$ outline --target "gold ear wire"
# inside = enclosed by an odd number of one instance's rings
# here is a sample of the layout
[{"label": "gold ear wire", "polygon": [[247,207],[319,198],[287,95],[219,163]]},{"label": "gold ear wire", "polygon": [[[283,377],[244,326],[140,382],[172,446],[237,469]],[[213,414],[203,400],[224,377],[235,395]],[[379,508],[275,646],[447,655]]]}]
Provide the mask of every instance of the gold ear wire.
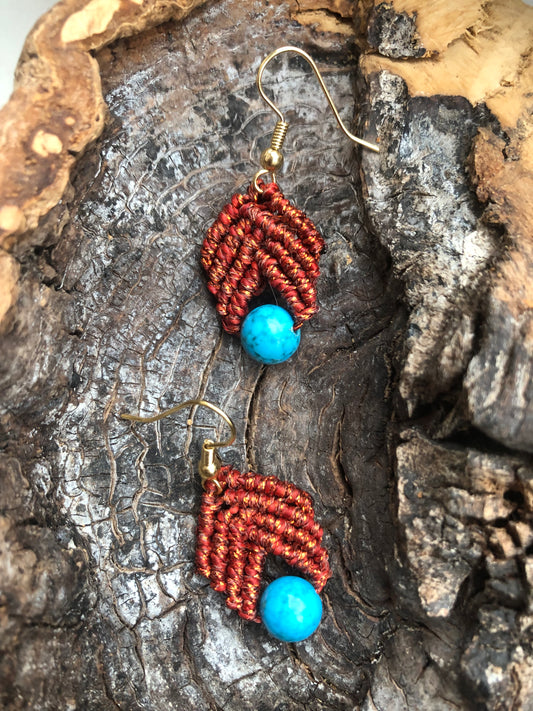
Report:
[{"label": "gold ear wire", "polygon": [[320,86],[332,110],[338,124],[345,135],[352,141],[375,152],[380,152],[379,147],[356,136],[347,129],[340,116],[315,62],[309,54],[299,48],[292,46],[283,46],[273,51],[261,62],[257,74],[256,82],[259,93],[268,106],[275,112],[279,119],[276,124],[272,137],[270,147],[264,150],[260,160],[262,168],[254,177],[254,184],[257,189],[257,179],[267,173],[271,173],[274,180],[276,170],[280,169],[283,163],[283,155],[281,151],[289,125],[285,120],[282,113],[269,97],[265,94],[262,84],[264,70],[271,60],[282,53],[293,52],[304,58],[311,66],[318,80]]},{"label": "gold ear wire", "polygon": [[225,422],[229,425],[231,432],[230,436],[227,440],[215,442],[209,439],[204,440],[199,465],[199,473],[202,480],[202,485],[204,485],[206,480],[214,480],[218,484],[215,478],[218,471],[221,465],[221,461],[216,451],[218,448],[230,446],[235,441],[236,435],[236,429],[234,423],[225,412],[215,405],[207,401],[200,399],[195,400],[188,400],[174,407],[150,417],[143,417],[125,413],[119,415],[123,419],[136,422],[147,423],[155,422],[171,415],[187,407],[191,407],[202,406],[210,409],[223,418]]}]

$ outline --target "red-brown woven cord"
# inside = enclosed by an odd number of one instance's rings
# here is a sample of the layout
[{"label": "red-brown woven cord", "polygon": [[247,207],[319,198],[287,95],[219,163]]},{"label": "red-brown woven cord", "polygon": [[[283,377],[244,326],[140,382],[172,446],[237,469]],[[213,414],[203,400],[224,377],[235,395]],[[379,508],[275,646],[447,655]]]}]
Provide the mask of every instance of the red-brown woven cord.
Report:
[{"label": "red-brown woven cord", "polygon": [[216,298],[216,308],[221,317],[224,329],[230,333],[238,333],[249,310],[250,301],[264,290],[267,283],[285,298],[298,328],[317,311],[316,281],[319,275],[319,257],[324,248],[324,241],[311,220],[287,200],[275,183],[265,184],[258,180],[262,192],[257,191],[252,184],[246,194],[236,194],[223,209],[207,233],[201,251],[201,262],[208,275],[208,289]]},{"label": "red-brown woven cord", "polygon": [[331,575],[327,552],[322,546],[323,530],[315,521],[311,497],[293,485],[271,476],[266,477],[253,473],[243,474],[227,465],[217,472],[216,479],[219,486],[213,481],[207,481],[202,501],[198,523],[196,561],[198,571],[210,580],[214,590],[226,593],[228,606],[236,611],[245,619],[260,622],[257,607],[265,557],[270,553],[281,556],[286,562],[308,576],[316,590],[320,592]]}]

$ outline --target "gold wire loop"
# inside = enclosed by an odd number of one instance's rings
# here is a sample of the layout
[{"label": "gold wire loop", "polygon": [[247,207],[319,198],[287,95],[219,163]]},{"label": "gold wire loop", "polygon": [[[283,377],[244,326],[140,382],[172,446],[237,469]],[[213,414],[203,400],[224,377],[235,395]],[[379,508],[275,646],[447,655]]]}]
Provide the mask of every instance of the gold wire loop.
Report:
[{"label": "gold wire loop", "polygon": [[263,193],[263,191],[258,184],[258,179],[266,175],[270,175],[272,181],[276,181],[275,173],[267,169],[260,169],[255,175],[253,181],[253,185],[255,189],[258,193]]},{"label": "gold wire loop", "polygon": [[277,115],[280,121],[288,127],[285,121],[282,113],[269,97],[265,93],[262,84],[262,79],[264,71],[269,62],[277,56],[283,53],[290,52],[296,53],[302,57],[309,63],[313,70],[332,110],[339,126],[343,132],[350,140],[363,146],[375,152],[379,152],[380,148],[375,144],[371,143],[359,138],[350,132],[344,124],[336,108],[331,96],[315,63],[311,56],[303,50],[297,47],[291,46],[283,46],[270,53],[260,64],[257,74],[256,82],[258,90],[263,99]]},{"label": "gold wire loop", "polygon": [[216,451],[218,448],[230,446],[235,441],[236,435],[236,429],[234,423],[225,412],[215,405],[205,400],[199,399],[192,400],[188,400],[174,407],[152,416],[147,417],[143,417],[126,413],[122,413],[120,417],[126,420],[144,423],[150,423],[158,421],[188,407],[202,406],[212,410],[217,414],[227,423],[230,428],[231,434],[227,440],[215,442],[209,439],[204,440],[199,465],[199,471],[203,486],[207,480],[213,480],[220,488],[220,484],[216,480],[216,474],[221,465],[221,461]]}]

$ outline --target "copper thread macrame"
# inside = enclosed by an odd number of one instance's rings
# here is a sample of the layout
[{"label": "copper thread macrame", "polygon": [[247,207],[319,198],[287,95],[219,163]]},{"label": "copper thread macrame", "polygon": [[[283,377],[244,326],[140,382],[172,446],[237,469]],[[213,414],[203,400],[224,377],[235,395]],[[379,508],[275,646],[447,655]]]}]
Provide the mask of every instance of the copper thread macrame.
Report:
[{"label": "copper thread macrame", "polygon": [[207,480],[203,496],[198,523],[196,561],[198,571],[211,581],[211,586],[217,591],[226,593],[228,607],[237,610],[239,615],[247,620],[260,621],[257,610],[263,566],[266,556],[271,553],[282,557],[287,563],[306,575],[319,594],[331,575],[327,552],[321,545],[324,530],[315,522],[312,501],[309,495],[296,487],[273,476],[266,477],[253,473],[244,474],[227,465],[219,469],[214,480]]},{"label": "copper thread macrame", "polygon": [[325,246],[323,239],[310,219],[286,199],[275,182],[266,185],[258,180],[259,191],[252,184],[246,194],[235,194],[206,234],[201,251],[201,262],[208,275],[208,289],[216,297],[216,307],[226,331],[233,334],[240,332],[242,322],[249,311],[251,299],[259,295],[268,283],[284,298],[295,320],[295,330],[318,310],[316,284],[319,273],[318,259]]}]

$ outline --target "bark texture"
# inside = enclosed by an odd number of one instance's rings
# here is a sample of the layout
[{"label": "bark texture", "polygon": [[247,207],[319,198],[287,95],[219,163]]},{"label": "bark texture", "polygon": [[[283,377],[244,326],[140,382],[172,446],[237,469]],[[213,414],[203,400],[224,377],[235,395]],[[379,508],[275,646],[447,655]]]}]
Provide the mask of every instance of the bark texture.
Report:
[{"label": "bark texture", "polygon": [[[19,66],[18,88],[0,116],[3,161],[0,188],[2,362],[0,550],[0,699],[4,709],[157,709],[292,710],[530,709],[533,696],[533,467],[531,237],[532,204],[531,47],[533,12],[519,1],[462,4],[397,0],[391,3],[244,3],[222,0],[192,11],[193,2],[61,2],[33,29]],[[235,421],[239,437],[223,455],[227,463],[289,480],[312,493],[334,573],[323,594],[325,615],[318,632],[303,644],[286,645],[270,638],[260,626],[242,622],[194,571],[194,530],[201,489],[195,470],[201,441],[221,424],[208,411],[133,428],[118,417],[123,411],[151,414],[194,396],[222,406]],[[267,90],[291,122],[280,183],[290,200],[306,211],[327,238],[319,287],[320,312],[305,326],[298,355],[282,366],[264,368],[245,357],[237,340],[222,333],[199,266],[199,248],[206,229],[232,193],[247,186],[275,123],[253,85],[259,60],[281,43],[302,46],[315,57],[348,124],[356,102],[358,133],[381,143],[381,154],[356,153],[340,132],[304,61],[286,55],[266,71]],[[451,68],[494,55],[498,48],[507,54],[477,81],[475,61],[458,83]],[[286,572],[283,563],[268,561],[266,580]]]}]

